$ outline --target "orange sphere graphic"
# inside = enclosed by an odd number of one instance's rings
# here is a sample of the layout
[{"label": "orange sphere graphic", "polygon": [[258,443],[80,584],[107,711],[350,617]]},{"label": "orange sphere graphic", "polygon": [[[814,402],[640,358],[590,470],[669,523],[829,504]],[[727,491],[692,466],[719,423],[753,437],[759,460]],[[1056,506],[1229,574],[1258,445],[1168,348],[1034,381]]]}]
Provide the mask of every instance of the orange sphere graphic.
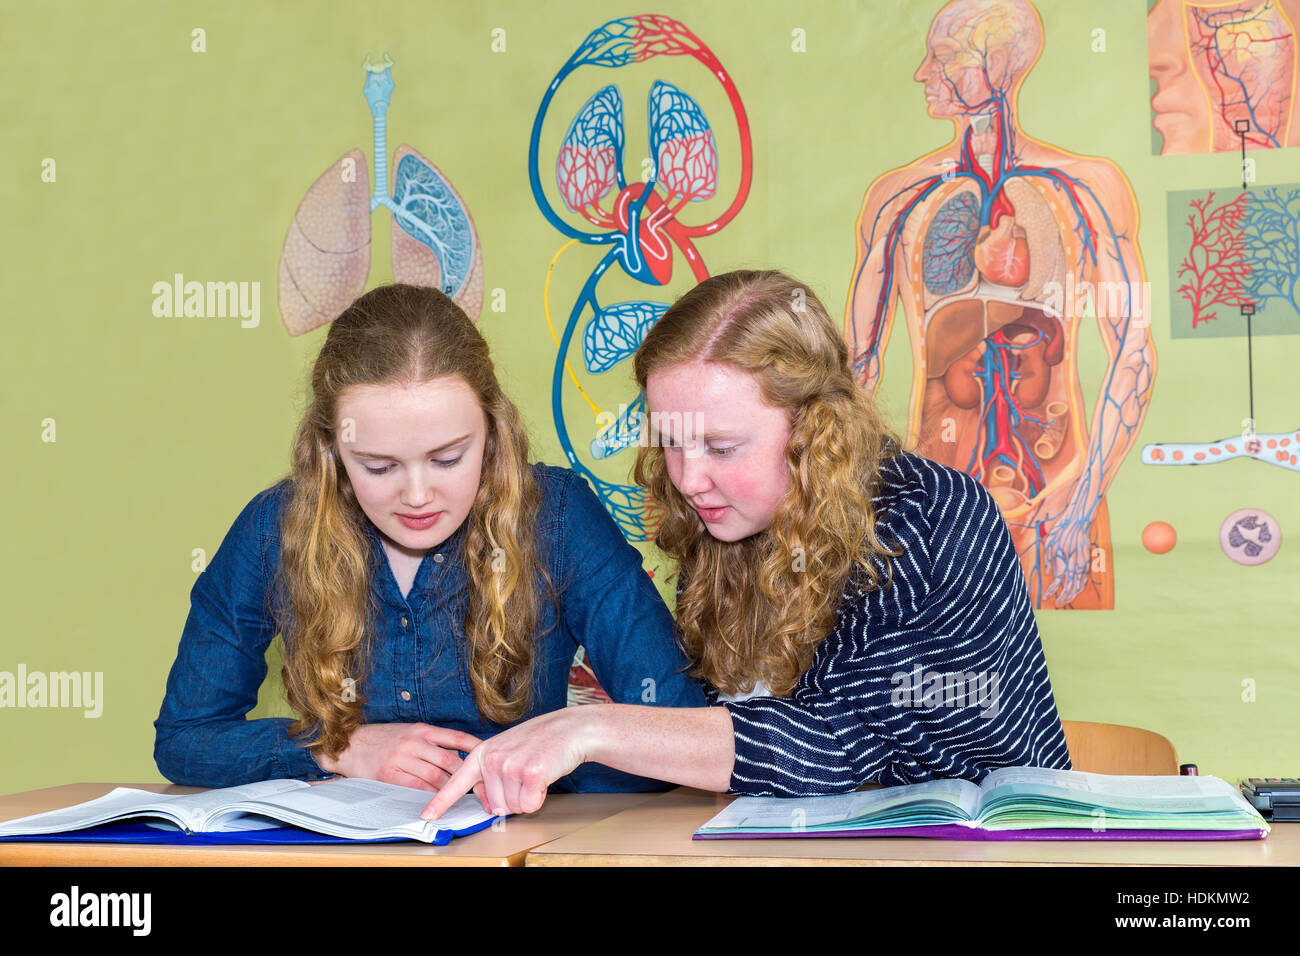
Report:
[{"label": "orange sphere graphic", "polygon": [[1163,554],[1172,550],[1176,543],[1177,537],[1175,530],[1170,524],[1162,521],[1156,521],[1147,525],[1142,532],[1142,541],[1144,546],[1154,554]]}]

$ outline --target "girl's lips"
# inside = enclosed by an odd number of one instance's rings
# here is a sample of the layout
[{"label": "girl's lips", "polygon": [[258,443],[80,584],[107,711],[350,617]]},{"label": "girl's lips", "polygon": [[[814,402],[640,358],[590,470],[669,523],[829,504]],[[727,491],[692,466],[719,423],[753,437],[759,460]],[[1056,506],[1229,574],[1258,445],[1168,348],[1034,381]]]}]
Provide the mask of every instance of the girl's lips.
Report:
[{"label": "girl's lips", "polygon": [[716,522],[722,520],[730,506],[722,506],[715,508],[704,508],[696,506],[697,514],[706,522]]},{"label": "girl's lips", "polygon": [[397,514],[398,518],[405,526],[414,530],[422,530],[432,526],[441,516],[443,512],[433,512],[421,515]]}]

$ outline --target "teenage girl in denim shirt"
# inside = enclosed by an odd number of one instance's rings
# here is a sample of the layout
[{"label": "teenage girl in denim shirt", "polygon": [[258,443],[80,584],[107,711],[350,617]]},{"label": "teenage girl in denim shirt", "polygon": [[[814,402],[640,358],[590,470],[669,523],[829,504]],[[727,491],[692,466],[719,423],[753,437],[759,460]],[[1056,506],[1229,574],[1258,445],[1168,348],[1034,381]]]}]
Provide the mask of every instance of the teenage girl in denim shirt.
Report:
[{"label": "teenage girl in denim shirt", "polygon": [[[565,707],[570,663],[581,644],[601,685],[615,702],[693,707],[707,703],[674,639],[674,622],[631,547],[585,481],[573,471],[528,462],[527,438],[516,409],[499,387],[485,340],[457,304],[435,289],[397,284],[372,289],[334,320],[312,371],[311,400],[296,434],[290,475],[248,502],[191,592],[191,607],[156,725],[155,760],[163,775],[180,784],[220,787],[279,777],[318,779],[338,773],[436,791],[481,741],[526,719]],[[266,674],[265,651],[277,632],[284,638],[283,686],[297,718],[246,719]],[[648,790],[665,784],[587,763],[556,781],[560,790]]]}]

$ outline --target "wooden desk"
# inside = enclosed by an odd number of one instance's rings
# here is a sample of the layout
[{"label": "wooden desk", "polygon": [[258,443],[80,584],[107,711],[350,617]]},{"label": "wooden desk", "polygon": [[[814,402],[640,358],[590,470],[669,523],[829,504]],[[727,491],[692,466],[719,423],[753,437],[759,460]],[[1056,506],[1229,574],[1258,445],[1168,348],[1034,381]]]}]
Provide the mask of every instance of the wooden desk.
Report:
[{"label": "wooden desk", "polygon": [[800,838],[725,840],[691,840],[694,831],[736,798],[680,787],[529,851],[525,863],[530,866],[794,865],[925,866],[981,865],[1152,866],[1241,866],[1300,865],[1300,823],[1274,824],[1266,840],[1171,842],[1046,841],[1018,842],[956,841],[903,838]]},{"label": "wooden desk", "polygon": [[[92,843],[0,843],[0,866],[440,866],[522,866],[528,850],[661,794],[657,793],[631,793],[623,794],[555,794],[548,797],[539,812],[507,818],[499,829],[490,828],[438,847],[416,842],[356,845],[268,846],[193,846]],[[109,792],[118,785],[167,794],[200,793],[204,788],[159,784],[124,784],[80,783],[0,796],[0,822],[85,802]]]}]

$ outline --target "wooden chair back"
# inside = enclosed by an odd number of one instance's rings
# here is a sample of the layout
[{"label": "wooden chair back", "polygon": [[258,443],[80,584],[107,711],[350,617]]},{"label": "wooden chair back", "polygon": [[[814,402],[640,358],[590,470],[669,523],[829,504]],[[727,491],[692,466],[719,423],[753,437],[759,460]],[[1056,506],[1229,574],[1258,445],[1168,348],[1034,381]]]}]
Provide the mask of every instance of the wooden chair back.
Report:
[{"label": "wooden chair back", "polygon": [[1127,775],[1178,775],[1179,766],[1175,750],[1171,742],[1160,734],[1140,728],[1110,724],[1074,721],[1061,721],[1064,731],[1073,769],[1104,774]]}]

